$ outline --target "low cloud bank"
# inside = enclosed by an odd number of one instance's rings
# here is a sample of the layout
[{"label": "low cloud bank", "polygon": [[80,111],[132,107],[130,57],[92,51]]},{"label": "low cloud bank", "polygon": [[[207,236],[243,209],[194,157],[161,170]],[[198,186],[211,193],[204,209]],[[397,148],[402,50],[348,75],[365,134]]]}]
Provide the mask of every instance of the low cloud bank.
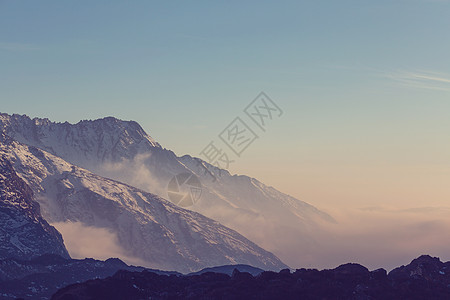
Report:
[{"label": "low cloud bank", "polygon": [[107,229],[87,226],[80,222],[61,222],[52,224],[63,236],[64,242],[71,257],[76,259],[93,258],[101,260],[105,260],[109,258],[119,258],[128,264],[134,265],[145,266],[145,262],[137,258],[128,255],[124,249],[120,245],[116,234]]},{"label": "low cloud bank", "polygon": [[[316,268],[320,269],[333,268],[341,264],[351,262],[359,263],[371,269],[383,268],[390,270],[403,264],[407,264],[413,259],[422,254],[427,254],[440,257],[444,261],[450,260],[450,244],[448,240],[450,229],[450,209],[442,208],[417,208],[404,210],[380,208],[337,210],[331,213],[337,220],[338,224],[329,224],[312,233],[312,239],[300,235],[296,240],[284,241],[282,239],[292,239],[294,232],[287,232],[280,234],[278,243],[291,245],[290,249],[276,249],[276,254],[285,262],[293,268]],[[61,231],[66,246],[72,258],[80,258],[90,257],[103,260],[113,257],[117,257],[129,264],[151,267],[143,261],[128,254],[120,245],[116,234],[107,229],[87,226],[79,222],[63,222],[51,224]]]},{"label": "low cloud bank", "polygon": [[315,256],[307,263],[313,267],[330,268],[346,262],[355,262],[360,263],[371,269],[383,267],[389,270],[400,265],[409,263],[413,259],[422,254],[427,254],[440,257],[444,261],[450,260],[450,244],[448,240],[450,229],[450,208],[428,207],[405,209],[399,209],[380,207],[372,207],[361,209],[352,209],[329,211],[337,220],[339,224],[330,224],[320,233],[316,237],[317,247]]}]

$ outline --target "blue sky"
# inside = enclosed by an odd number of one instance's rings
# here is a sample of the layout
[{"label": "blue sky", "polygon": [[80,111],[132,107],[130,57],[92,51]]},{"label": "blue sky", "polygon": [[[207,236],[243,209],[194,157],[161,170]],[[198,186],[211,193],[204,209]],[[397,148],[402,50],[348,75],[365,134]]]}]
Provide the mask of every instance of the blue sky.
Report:
[{"label": "blue sky", "polygon": [[425,0],[355,1],[226,1],[221,2],[199,1],[188,2],[124,1],[0,1],[0,111],[73,122],[112,115],[120,118],[137,120],[156,140],[180,155],[187,153],[197,155],[261,91],[265,91],[286,112],[230,167],[233,172],[249,174],[307,201],[324,206],[334,203],[361,205],[396,201],[400,205],[420,205],[426,197],[428,204],[442,204],[450,195],[449,187],[450,113],[450,1]]}]

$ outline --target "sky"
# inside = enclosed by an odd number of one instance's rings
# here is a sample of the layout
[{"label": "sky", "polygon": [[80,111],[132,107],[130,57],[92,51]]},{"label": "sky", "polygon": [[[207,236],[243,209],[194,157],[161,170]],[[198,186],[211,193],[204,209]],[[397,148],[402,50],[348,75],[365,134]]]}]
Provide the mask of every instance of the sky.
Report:
[{"label": "sky", "polygon": [[153,1],[0,1],[0,111],[75,123],[81,120],[110,116],[137,121],[156,140],[179,155],[189,154],[196,156],[213,140],[226,150],[226,145],[220,144],[219,133],[237,116],[245,117],[243,110],[262,90],[284,111],[281,116],[273,119],[264,133],[255,126],[259,138],[239,157],[230,155],[234,161],[229,168],[232,173],[247,174],[326,211],[343,208],[407,209],[421,207],[448,207],[450,170],[450,1],[429,0],[331,1],[175,1],[171,2]]}]

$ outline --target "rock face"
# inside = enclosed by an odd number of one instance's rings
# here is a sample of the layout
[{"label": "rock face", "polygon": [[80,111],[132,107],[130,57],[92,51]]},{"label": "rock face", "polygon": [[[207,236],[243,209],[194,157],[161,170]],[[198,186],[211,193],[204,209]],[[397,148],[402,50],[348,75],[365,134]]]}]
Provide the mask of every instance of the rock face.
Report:
[{"label": "rock face", "polygon": [[[124,270],[138,272],[145,270],[145,268],[129,266],[118,259],[109,259],[105,261],[90,259],[74,260],[76,259],[67,259],[57,255],[52,254],[48,254],[29,260],[10,259],[0,260],[0,299],[14,299],[21,298],[33,300],[48,299],[60,288],[72,284],[95,278],[105,278],[114,274],[119,270]],[[159,274],[181,274],[174,272],[165,272],[157,270],[147,270]]]},{"label": "rock face", "polygon": [[247,264],[266,269],[277,270],[286,267],[277,257],[261,248],[238,233],[198,213],[183,209],[155,195],[116,181],[99,176],[69,163],[43,150],[13,141],[0,145],[0,152],[11,161],[18,173],[34,191],[43,211],[43,215],[50,223],[59,222],[78,222],[89,227],[106,229],[116,235],[120,246],[128,257],[136,258],[145,266],[158,269],[173,270],[186,273],[217,265],[234,264]]},{"label": "rock face", "polygon": [[144,131],[137,122],[120,120],[110,117],[92,121],[81,121],[77,124],[55,123],[45,119],[31,119],[27,116],[0,114],[0,130],[17,141],[44,150],[73,164],[84,168],[96,174],[123,182],[164,198],[168,198],[167,185],[175,175],[182,173],[196,174],[203,186],[201,197],[195,204],[187,208],[213,219],[228,227],[237,231],[264,248],[274,253],[288,264],[299,265],[315,263],[307,260],[315,255],[318,245],[316,238],[322,230],[320,226],[334,221],[330,216],[307,203],[285,194],[271,187],[265,185],[256,179],[245,176],[232,175],[227,171],[202,160],[189,156],[177,157],[173,152],[163,148]]},{"label": "rock face", "polygon": [[48,253],[57,254],[67,258],[69,257],[68,253],[64,245],[61,234],[53,227],[48,224],[41,216],[39,204],[34,201],[33,192],[24,181],[15,172],[10,162],[5,155],[0,155],[0,259],[13,258],[28,259]]},{"label": "rock face", "polygon": [[111,277],[101,280],[93,280],[63,288],[53,296],[52,300],[63,300],[142,299],[368,299],[450,299],[450,276],[445,272],[450,263],[441,263],[439,259],[423,256],[413,261],[410,265],[393,270],[389,274],[383,269],[372,271],[358,264],[346,264],[332,270],[325,270],[299,269],[292,273],[288,269],[278,272],[263,272],[256,276],[235,270],[231,276],[219,273],[204,273],[200,275],[184,276],[168,276],[145,272],[140,273],[121,271]]}]

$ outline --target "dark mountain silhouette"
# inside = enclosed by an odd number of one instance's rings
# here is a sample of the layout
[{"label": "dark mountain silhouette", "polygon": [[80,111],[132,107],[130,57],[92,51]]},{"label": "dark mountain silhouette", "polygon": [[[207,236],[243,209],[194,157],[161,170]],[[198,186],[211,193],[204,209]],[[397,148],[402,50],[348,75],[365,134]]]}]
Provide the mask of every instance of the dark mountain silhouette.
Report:
[{"label": "dark mountain silhouette", "polygon": [[230,275],[209,272],[199,275],[178,276],[174,275],[159,275],[148,271],[140,272],[119,271],[114,276],[103,279],[92,280],[82,283],[69,286],[60,290],[53,296],[52,300],[82,300],[157,299],[384,299],[450,299],[450,262],[444,263],[437,258],[424,255],[414,260],[408,265],[392,270],[389,274],[383,269],[370,271],[362,265],[350,263],[342,265],[331,270],[299,269],[292,273],[288,268],[279,272],[266,271],[256,276],[236,270]]},{"label": "dark mountain silhouette", "polygon": [[235,265],[228,265],[212,267],[210,268],[206,268],[197,272],[194,272],[187,275],[199,275],[210,272],[226,274],[231,276],[234,270],[237,270],[241,272],[246,272],[251,274],[254,276],[258,275],[265,271],[262,269],[258,268],[248,265],[239,264]]},{"label": "dark mountain silhouette", "polygon": [[102,261],[89,258],[77,260],[78,259],[67,259],[57,255],[51,254],[47,254],[30,260],[10,259],[0,260],[0,299],[14,299],[18,298],[31,299],[49,299],[58,289],[68,285],[96,278],[105,278],[114,274],[119,270],[124,270],[140,272],[140,271],[147,270],[157,274],[176,274],[181,275],[180,273],[146,269],[142,267],[129,266],[117,258],[111,258],[105,261]]}]

